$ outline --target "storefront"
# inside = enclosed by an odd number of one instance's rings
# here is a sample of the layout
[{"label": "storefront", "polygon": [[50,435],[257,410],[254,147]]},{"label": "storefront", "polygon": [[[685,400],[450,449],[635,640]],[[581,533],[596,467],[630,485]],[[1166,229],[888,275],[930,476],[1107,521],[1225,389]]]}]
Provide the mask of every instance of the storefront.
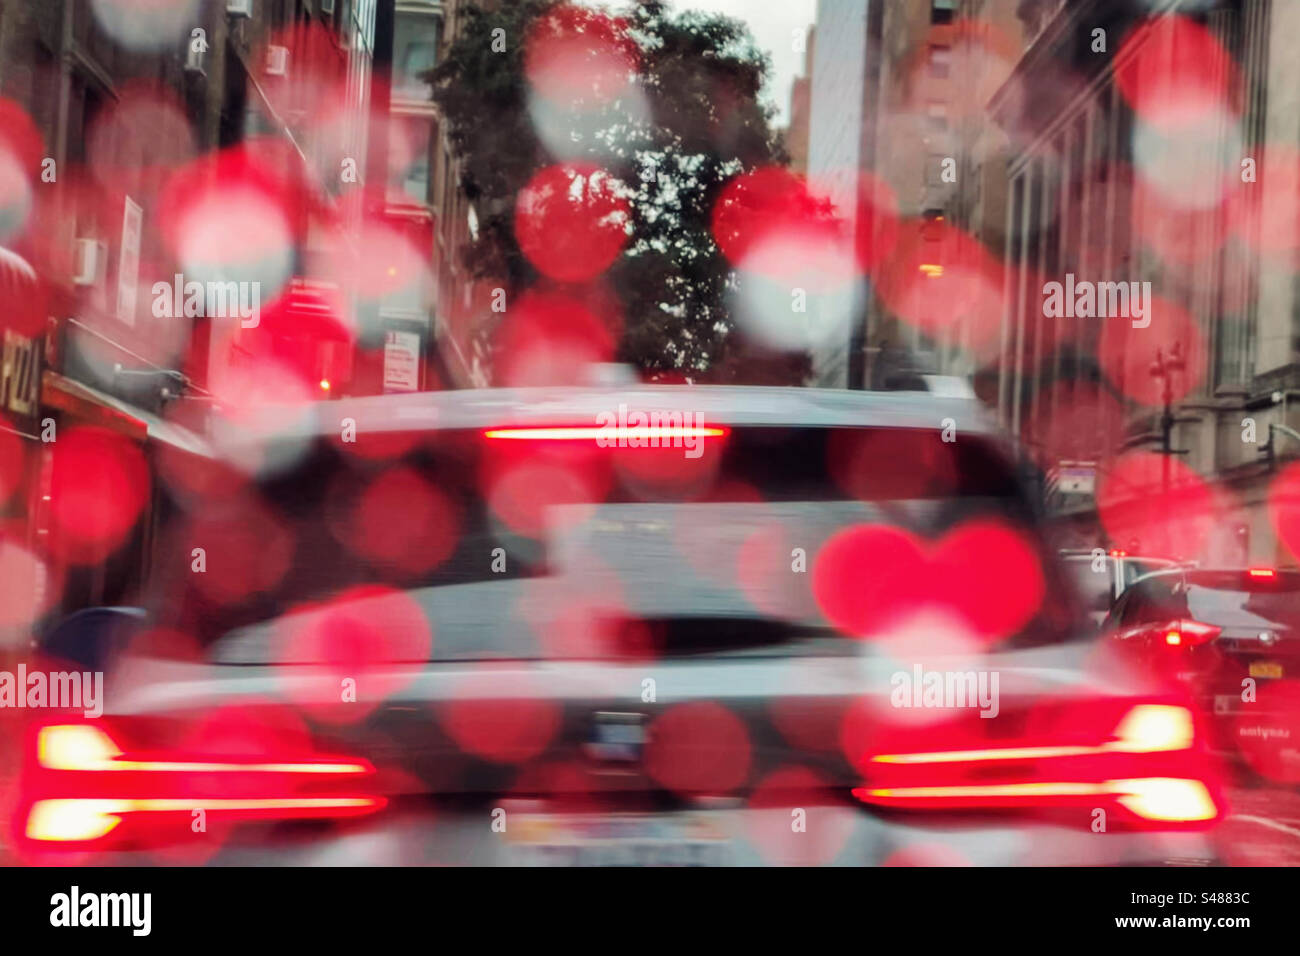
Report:
[{"label": "storefront", "polygon": [[[0,648],[25,643],[29,626],[37,629],[78,608],[134,600],[148,570],[152,539],[159,520],[156,458],[161,445],[204,458],[211,453],[196,433],[162,417],[160,406],[147,411],[129,401],[78,381],[77,350],[65,348],[70,327],[82,331],[77,320],[51,321],[36,272],[25,259],[0,246],[0,540],[23,551],[17,567],[33,564],[38,570],[32,615],[11,615],[9,632],[0,634]],[[92,560],[64,553],[55,540],[60,439],[80,428],[103,429],[137,446],[148,467],[146,500],[128,539],[110,553]],[[80,484],[98,480],[94,466],[77,477]],[[68,303],[52,305],[59,312]]]},{"label": "storefront", "polygon": [[[160,485],[159,454],[179,451],[195,458],[211,458],[212,452],[204,440],[189,430],[109,394],[47,369],[42,376],[41,403],[45,415],[65,434],[72,429],[91,427],[105,430],[136,444],[148,468],[148,487],[142,510],[129,537],[104,560],[88,563],[60,561],[48,555],[52,573],[58,573],[61,583],[59,606],[64,612],[83,607],[137,603],[140,587],[147,581],[154,542],[166,517],[161,511],[165,495]],[[47,511],[48,494],[42,495],[36,515],[37,534],[50,533],[51,525]],[[47,487],[52,484],[56,458],[47,448],[40,479]]]}]

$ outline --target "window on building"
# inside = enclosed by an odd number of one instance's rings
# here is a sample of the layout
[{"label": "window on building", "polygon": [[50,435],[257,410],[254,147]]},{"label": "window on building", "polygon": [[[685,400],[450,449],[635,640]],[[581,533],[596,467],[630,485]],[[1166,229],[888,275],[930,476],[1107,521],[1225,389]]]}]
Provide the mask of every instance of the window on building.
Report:
[{"label": "window on building", "polygon": [[345,50],[351,47],[354,35],[353,0],[337,0],[338,11],[337,19],[340,37],[340,43]]},{"label": "window on building", "polygon": [[929,48],[929,75],[935,79],[946,79],[950,76],[952,57],[952,52],[950,46],[934,45]]},{"label": "window on building", "polygon": [[389,126],[389,199],[401,202],[412,202],[427,206],[431,201],[430,179],[432,151],[433,119],[427,116],[395,116]]},{"label": "window on building", "polygon": [[927,105],[927,120],[929,128],[932,132],[940,133],[948,131],[948,110],[946,102],[932,101]]},{"label": "window on building", "polygon": [[957,0],[932,0],[931,7],[931,24],[946,24],[951,23],[954,18]]},{"label": "window on building", "polygon": [[399,9],[396,14],[394,33],[394,95],[398,97],[428,100],[431,94],[431,86],[419,78],[420,74],[434,67],[437,62],[437,54],[440,35],[440,18],[430,12],[406,9]]}]

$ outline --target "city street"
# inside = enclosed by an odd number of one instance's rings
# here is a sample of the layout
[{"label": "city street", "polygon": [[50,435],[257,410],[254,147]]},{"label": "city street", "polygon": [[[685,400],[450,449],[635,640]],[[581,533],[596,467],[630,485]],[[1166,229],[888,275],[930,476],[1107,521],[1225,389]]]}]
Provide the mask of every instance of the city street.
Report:
[{"label": "city street", "polygon": [[1229,788],[1227,795],[1232,811],[1215,835],[1225,864],[1235,866],[1300,866],[1300,787],[1281,788],[1275,787],[1245,788]]},{"label": "city street", "polygon": [[[1224,763],[1300,780],[1300,66],[1300,0],[0,0],[0,861],[14,866],[178,864],[206,878],[224,866],[955,866],[1107,872],[1213,860],[1230,868],[1300,867],[1300,786],[1224,780]],[[71,880],[50,928],[83,926]],[[1092,902],[1094,920],[1116,915],[1123,895]]]}]

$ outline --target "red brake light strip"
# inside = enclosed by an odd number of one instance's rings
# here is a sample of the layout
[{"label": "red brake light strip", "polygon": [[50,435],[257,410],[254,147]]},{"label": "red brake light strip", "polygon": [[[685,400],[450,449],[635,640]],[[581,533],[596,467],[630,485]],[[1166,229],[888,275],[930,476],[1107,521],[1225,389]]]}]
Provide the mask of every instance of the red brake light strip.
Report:
[{"label": "red brake light strip", "polygon": [[484,432],[486,438],[497,440],[577,441],[603,439],[631,439],[642,440],[696,437],[724,437],[727,433],[726,428],[701,426],[631,426],[612,428],[601,426],[575,426],[571,427],[534,427],[491,429]]}]

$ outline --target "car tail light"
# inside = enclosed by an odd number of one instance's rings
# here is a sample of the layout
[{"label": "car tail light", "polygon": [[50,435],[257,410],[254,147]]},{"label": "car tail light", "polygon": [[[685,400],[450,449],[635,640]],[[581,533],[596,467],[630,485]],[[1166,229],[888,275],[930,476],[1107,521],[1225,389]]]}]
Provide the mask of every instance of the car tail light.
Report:
[{"label": "car tail light", "polygon": [[1143,819],[1159,823],[1181,823],[1215,819],[1218,815],[1218,809],[1205,783],[1198,780],[1148,777],[1129,780],[1112,781],[1109,786],[1117,794],[1116,801]]},{"label": "car tail light", "polygon": [[1252,568],[1248,570],[1248,575],[1253,578],[1262,579],[1275,579],[1277,574],[1276,570],[1269,568]]},{"label": "car tail light", "polygon": [[[1127,707],[1107,729],[1087,740],[1088,733],[1057,733],[1063,740],[1043,738],[999,741],[997,745],[870,754],[864,765],[864,785],[853,790],[854,797],[870,805],[911,810],[989,810],[1048,811],[1102,807],[1118,813],[1120,820],[1142,828],[1201,828],[1221,818],[1223,810],[1204,750],[1200,746],[1192,712],[1182,705],[1152,702]],[[1059,727],[1086,726],[1112,710],[1090,711],[1086,708]]]},{"label": "car tail light", "polygon": [[1221,633],[1222,628],[1191,620],[1181,619],[1168,622],[1153,629],[1159,636],[1160,641],[1167,646],[1176,647],[1196,647],[1211,641]]},{"label": "car tail light", "polygon": [[157,836],[157,828],[167,823],[185,823],[184,833],[196,809],[221,820],[266,820],[356,816],[380,810],[386,799],[359,788],[376,771],[364,760],[296,754],[280,759],[244,759],[195,754],[128,752],[99,724],[63,723],[38,727],[24,780],[23,837],[41,843],[93,843],[111,835]]},{"label": "car tail light", "polygon": [[1195,732],[1192,714],[1187,708],[1175,705],[1145,704],[1134,707],[1127,712],[1116,728],[1113,740],[1099,745],[1109,752],[1142,753],[1190,750],[1195,742]]}]

